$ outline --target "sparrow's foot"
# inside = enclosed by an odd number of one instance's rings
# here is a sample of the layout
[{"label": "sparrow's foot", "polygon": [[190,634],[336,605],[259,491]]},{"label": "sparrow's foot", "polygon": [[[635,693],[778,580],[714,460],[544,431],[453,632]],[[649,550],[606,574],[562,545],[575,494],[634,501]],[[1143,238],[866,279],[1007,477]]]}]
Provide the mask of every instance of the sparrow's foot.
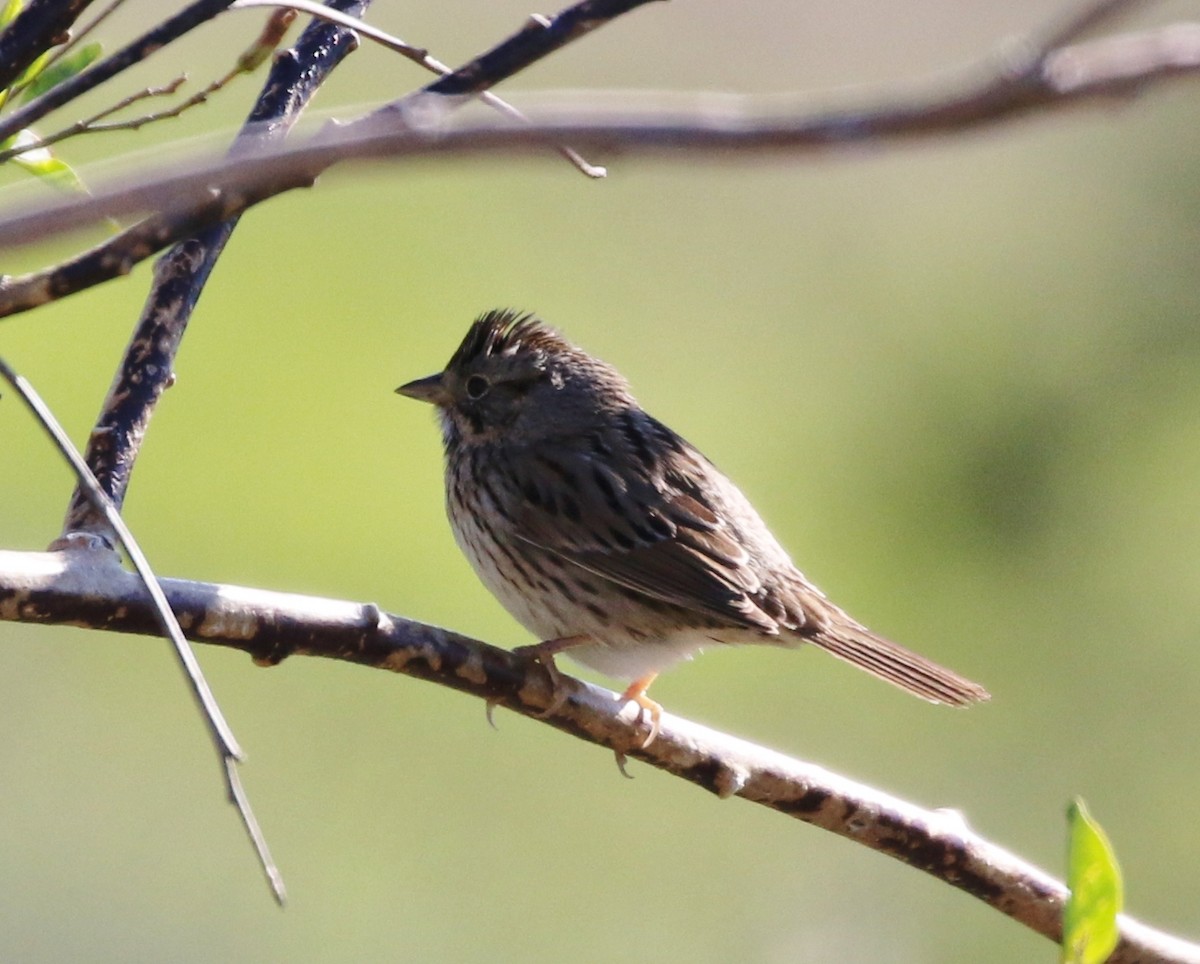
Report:
[{"label": "sparrow's foot", "polygon": [[649,747],[659,735],[663,710],[661,705],[647,696],[646,692],[658,674],[652,673],[632,682],[620,696],[621,702],[635,702],[639,707],[638,720],[641,720],[643,711],[649,716],[649,734],[641,745],[641,750]]},{"label": "sparrow's foot", "polygon": [[538,663],[544,668],[550,680],[552,693],[550,705],[534,715],[541,719],[552,716],[565,706],[569,698],[570,692],[566,677],[558,669],[555,662],[555,656],[563,651],[588,642],[588,636],[572,636],[549,640],[536,644],[514,648],[513,652],[521,657]]}]

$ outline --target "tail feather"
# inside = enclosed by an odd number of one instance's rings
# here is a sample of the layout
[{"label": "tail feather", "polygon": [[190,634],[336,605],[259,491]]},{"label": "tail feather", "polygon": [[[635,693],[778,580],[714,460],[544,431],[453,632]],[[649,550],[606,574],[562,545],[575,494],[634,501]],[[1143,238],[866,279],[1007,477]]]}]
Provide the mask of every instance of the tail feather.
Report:
[{"label": "tail feather", "polygon": [[832,655],[852,664],[908,692],[931,702],[961,707],[991,699],[985,688],[931,661],[856,624],[839,622],[826,625],[808,637],[809,641]]}]

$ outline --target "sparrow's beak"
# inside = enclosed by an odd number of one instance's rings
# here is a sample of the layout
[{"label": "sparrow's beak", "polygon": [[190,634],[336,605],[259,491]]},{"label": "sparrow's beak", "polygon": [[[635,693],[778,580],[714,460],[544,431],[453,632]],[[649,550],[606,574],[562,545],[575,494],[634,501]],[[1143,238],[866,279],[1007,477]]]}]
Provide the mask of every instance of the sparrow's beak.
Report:
[{"label": "sparrow's beak", "polygon": [[446,406],[451,401],[443,383],[443,373],[439,373],[404,384],[396,389],[396,393],[421,401],[440,406]]}]

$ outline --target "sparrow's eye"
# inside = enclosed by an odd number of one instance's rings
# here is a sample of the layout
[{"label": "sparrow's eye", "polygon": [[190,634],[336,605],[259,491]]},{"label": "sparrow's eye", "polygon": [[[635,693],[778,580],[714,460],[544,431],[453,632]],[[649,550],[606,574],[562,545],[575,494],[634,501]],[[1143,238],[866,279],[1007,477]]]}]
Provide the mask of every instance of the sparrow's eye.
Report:
[{"label": "sparrow's eye", "polygon": [[473,400],[477,400],[483,397],[490,388],[490,384],[486,378],[480,375],[472,375],[466,380],[465,387],[466,393],[469,398]]}]

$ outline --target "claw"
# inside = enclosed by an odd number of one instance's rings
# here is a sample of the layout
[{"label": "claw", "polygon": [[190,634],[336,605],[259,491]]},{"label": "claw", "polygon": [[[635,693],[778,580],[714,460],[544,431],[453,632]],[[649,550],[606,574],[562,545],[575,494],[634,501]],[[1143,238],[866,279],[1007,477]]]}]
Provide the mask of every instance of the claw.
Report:
[{"label": "claw", "polygon": [[645,749],[651,745],[657,737],[661,729],[661,718],[663,709],[661,705],[647,696],[646,691],[658,674],[652,673],[632,682],[620,696],[622,702],[634,702],[639,706],[638,721],[641,721],[643,711],[649,714],[649,734],[639,748]]},{"label": "claw", "polygon": [[486,701],[485,708],[485,713],[488,724],[494,730],[499,730],[494,720],[494,709],[500,703],[499,699],[494,698],[490,698]]},{"label": "claw", "polygon": [[586,636],[575,636],[549,640],[533,645],[517,647],[512,651],[524,658],[537,662],[545,669],[550,680],[552,692],[550,704],[544,709],[533,715],[540,719],[544,719],[554,715],[567,704],[570,694],[566,679],[556,666],[554,658],[557,653],[588,641]]},{"label": "claw", "polygon": [[563,676],[556,671],[551,674],[552,682],[552,698],[549,706],[535,714],[538,719],[545,719],[553,716],[561,710],[569,701],[569,691],[563,682]]},{"label": "claw", "polygon": [[628,779],[634,779],[633,775],[629,773],[626,768],[627,758],[626,754],[619,750],[614,750],[616,764],[622,776]]}]

